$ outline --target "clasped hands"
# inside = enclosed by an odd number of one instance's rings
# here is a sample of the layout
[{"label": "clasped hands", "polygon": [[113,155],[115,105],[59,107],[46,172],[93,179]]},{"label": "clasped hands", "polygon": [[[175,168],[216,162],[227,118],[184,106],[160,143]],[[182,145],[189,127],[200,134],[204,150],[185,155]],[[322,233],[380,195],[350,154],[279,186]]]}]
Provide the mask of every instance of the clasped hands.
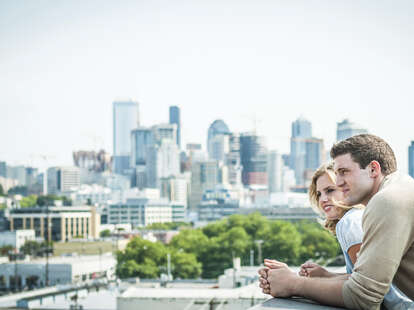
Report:
[{"label": "clasped hands", "polygon": [[300,284],[301,277],[322,277],[327,276],[328,271],[314,262],[307,262],[301,265],[299,273],[298,275],[290,269],[287,264],[276,260],[264,259],[264,268],[260,268],[258,272],[260,276],[259,281],[259,285],[262,289],[263,293],[272,295],[274,297],[289,297],[295,295],[299,295],[298,285]]}]

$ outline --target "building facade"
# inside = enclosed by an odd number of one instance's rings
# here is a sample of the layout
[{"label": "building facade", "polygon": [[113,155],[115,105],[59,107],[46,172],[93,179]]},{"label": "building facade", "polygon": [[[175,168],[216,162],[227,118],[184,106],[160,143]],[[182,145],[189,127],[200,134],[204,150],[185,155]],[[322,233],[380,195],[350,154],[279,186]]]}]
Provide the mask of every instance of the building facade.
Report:
[{"label": "building facade", "polygon": [[170,106],[169,109],[169,123],[171,124],[175,124],[177,129],[176,140],[177,145],[180,150],[181,148],[181,127],[180,112],[180,108],[177,106]]},{"label": "building facade", "polygon": [[24,229],[26,230],[22,230],[8,231],[0,232],[0,247],[8,245],[10,245],[14,248],[18,250],[27,242],[25,241],[34,241],[35,239],[35,231],[31,229]]},{"label": "building facade", "polygon": [[113,161],[112,163],[113,167],[112,172],[119,174],[130,174],[130,163],[131,141],[131,131],[139,126],[139,106],[138,102],[132,101],[115,101],[113,104]]},{"label": "building facade", "polygon": [[141,227],[153,224],[154,223],[164,223],[176,221],[181,222],[185,220],[184,213],[185,215],[185,206],[176,202],[172,203],[166,199],[158,198],[160,199],[138,198],[129,198],[125,202],[108,205],[107,212],[108,224],[131,224],[132,227]]},{"label": "building facade", "polygon": [[47,170],[47,194],[59,194],[69,192],[74,188],[78,188],[80,185],[80,175],[81,175],[79,167],[52,167]]},{"label": "building facade", "polygon": [[355,135],[368,133],[367,129],[366,129],[359,125],[355,123],[351,122],[347,119],[345,119],[341,122],[337,122],[337,141],[345,140],[346,139]]},{"label": "building facade", "polygon": [[414,141],[411,141],[411,144],[408,149],[408,165],[409,175],[414,178]]},{"label": "building facade", "polygon": [[99,238],[100,217],[96,212],[96,207],[79,207],[74,206],[70,207],[40,207],[16,209],[12,209],[9,215],[10,227],[10,231],[25,229],[31,229],[35,231],[36,238],[42,238],[49,241],[68,241],[75,238],[81,238],[88,239]]},{"label": "building facade", "polygon": [[245,133],[240,136],[240,154],[242,169],[242,181],[243,185],[267,185],[267,161],[266,146],[264,137],[257,135],[253,133]]}]

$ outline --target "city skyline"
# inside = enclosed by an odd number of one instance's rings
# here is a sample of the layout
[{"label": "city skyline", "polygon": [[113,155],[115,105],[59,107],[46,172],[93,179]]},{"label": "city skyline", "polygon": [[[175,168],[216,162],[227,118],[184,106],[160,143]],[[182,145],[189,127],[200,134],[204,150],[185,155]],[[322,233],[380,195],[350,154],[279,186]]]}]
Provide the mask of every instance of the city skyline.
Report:
[{"label": "city skyline", "polygon": [[223,119],[233,132],[251,131],[256,117],[257,133],[265,136],[270,150],[289,153],[290,124],[302,115],[312,123],[314,137],[323,138],[326,150],[335,142],[336,124],[347,118],[387,140],[395,150],[400,170],[408,171],[407,149],[414,137],[410,113],[414,96],[410,89],[410,82],[413,78],[414,27],[411,16],[414,11],[414,5],[410,1],[349,3],[322,1],[323,10],[304,1],[280,2],[260,1],[253,3],[228,1],[197,4],[179,0],[173,4],[163,1],[141,4],[132,2],[118,3],[92,1],[60,3],[45,1],[37,3],[5,1],[0,4],[0,19],[7,26],[0,29],[0,83],[4,88],[0,94],[0,129],[4,134],[0,159],[12,165],[45,166],[39,155],[50,155],[48,166],[72,163],[72,150],[112,150],[112,102],[125,97],[139,102],[142,126],[168,122],[168,108],[174,105],[180,108],[182,148],[189,142],[201,143],[205,151],[208,126],[216,119]]}]

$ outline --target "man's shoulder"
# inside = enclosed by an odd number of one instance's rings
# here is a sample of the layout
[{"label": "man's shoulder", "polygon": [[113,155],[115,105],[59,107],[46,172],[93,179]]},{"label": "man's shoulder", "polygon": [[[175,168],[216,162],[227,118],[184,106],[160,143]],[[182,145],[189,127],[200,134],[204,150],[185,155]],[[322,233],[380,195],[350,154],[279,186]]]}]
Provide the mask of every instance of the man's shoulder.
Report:
[{"label": "man's shoulder", "polygon": [[382,187],[371,199],[367,206],[366,215],[374,212],[376,213],[382,210],[386,212],[398,212],[397,209],[409,207],[414,210],[414,179],[409,176],[404,174],[399,173],[392,175],[392,177],[385,180],[385,183]]}]

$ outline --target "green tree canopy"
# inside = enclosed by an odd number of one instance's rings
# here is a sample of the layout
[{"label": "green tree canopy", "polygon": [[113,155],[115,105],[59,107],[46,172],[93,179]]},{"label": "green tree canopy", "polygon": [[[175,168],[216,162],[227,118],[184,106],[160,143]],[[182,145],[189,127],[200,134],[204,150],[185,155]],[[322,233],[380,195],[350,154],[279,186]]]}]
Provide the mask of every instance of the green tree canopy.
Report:
[{"label": "green tree canopy", "polygon": [[26,197],[23,197],[21,201],[20,202],[20,206],[23,208],[29,207],[33,207],[36,206],[37,200],[37,196],[35,195],[30,195]]},{"label": "green tree canopy", "polygon": [[[201,274],[203,278],[214,278],[223,273],[224,269],[232,267],[234,257],[240,257],[243,265],[249,264],[250,250],[255,250],[255,255],[257,259],[258,247],[257,240],[262,240],[262,258],[273,258],[292,265],[298,265],[311,258],[322,263],[336,256],[339,248],[336,239],[316,222],[302,221],[294,223],[280,220],[276,221],[269,220],[258,213],[254,213],[246,216],[234,215],[207,225],[201,229],[186,228],[181,230],[178,235],[174,236],[169,245],[166,246],[158,242],[154,243],[138,238],[132,239],[125,250],[117,255],[118,260],[117,273],[120,277],[158,277],[162,272],[166,273],[166,254],[170,253],[174,276],[183,278],[196,277]],[[151,227],[166,227],[155,225]]]},{"label": "green tree canopy", "polygon": [[27,196],[28,194],[28,188],[25,186],[17,186],[10,188],[8,191],[8,195],[18,195]]}]

